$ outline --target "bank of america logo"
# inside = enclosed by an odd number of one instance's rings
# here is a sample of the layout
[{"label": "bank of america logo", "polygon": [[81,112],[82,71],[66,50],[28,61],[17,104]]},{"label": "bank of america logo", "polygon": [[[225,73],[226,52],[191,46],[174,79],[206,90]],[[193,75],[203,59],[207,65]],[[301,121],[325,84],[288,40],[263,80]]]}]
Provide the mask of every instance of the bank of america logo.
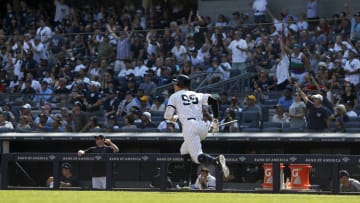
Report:
[{"label": "bank of america logo", "polygon": [[97,160],[101,160],[102,158],[102,157],[98,155],[99,156],[95,156],[96,161]]},{"label": "bank of america logo", "polygon": [[239,160],[242,162],[244,162],[246,159],[246,157],[242,156],[238,158],[240,159]]},{"label": "bank of america logo", "polygon": [[342,158],[343,162],[347,163],[350,159],[349,157],[344,157]]},{"label": "bank of america logo", "polygon": [[293,162],[297,160],[297,158],[295,157],[290,157],[289,160]]},{"label": "bank of america logo", "polygon": [[141,159],[145,161],[149,160],[149,157],[145,155],[145,156],[140,157],[143,158]]},{"label": "bank of america logo", "polygon": [[49,156],[50,161],[51,160],[53,160],[57,157],[56,156],[52,154],[52,155]]}]

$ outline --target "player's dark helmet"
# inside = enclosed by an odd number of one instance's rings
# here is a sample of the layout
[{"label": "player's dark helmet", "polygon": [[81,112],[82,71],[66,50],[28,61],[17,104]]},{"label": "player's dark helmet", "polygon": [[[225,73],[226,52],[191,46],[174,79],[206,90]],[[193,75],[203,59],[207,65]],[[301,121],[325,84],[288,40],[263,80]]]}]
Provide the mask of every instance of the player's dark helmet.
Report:
[{"label": "player's dark helmet", "polygon": [[189,87],[191,83],[191,80],[189,76],[182,74],[178,75],[175,80],[174,78],[173,80],[174,84],[175,84],[181,87]]}]

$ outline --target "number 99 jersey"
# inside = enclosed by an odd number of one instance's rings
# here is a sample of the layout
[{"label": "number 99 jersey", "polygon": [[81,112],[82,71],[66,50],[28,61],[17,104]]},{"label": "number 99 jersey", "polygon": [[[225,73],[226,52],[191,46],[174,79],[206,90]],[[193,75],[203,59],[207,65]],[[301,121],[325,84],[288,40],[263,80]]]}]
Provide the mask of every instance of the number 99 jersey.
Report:
[{"label": "number 99 jersey", "polygon": [[181,123],[185,123],[187,120],[191,119],[202,120],[203,116],[202,107],[204,105],[208,105],[208,99],[210,95],[208,94],[201,93],[197,93],[193,91],[185,90],[184,89],[178,91],[171,95],[168,102],[168,106],[174,108],[178,116]]}]

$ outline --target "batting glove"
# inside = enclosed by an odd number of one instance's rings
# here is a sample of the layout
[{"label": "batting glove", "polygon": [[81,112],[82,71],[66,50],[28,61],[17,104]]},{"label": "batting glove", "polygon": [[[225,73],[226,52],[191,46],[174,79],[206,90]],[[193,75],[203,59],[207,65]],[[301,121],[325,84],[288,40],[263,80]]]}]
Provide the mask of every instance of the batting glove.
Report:
[{"label": "batting glove", "polygon": [[174,115],[170,121],[175,122],[177,122],[178,118],[178,115]]},{"label": "batting glove", "polygon": [[213,119],[213,120],[210,127],[211,127],[211,131],[212,133],[216,133],[219,132],[219,124],[218,119]]}]

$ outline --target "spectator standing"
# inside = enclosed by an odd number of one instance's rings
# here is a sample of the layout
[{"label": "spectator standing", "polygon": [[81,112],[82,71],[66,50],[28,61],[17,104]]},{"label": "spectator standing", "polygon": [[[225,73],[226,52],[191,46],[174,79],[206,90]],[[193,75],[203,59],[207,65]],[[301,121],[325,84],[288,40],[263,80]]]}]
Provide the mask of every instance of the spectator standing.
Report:
[{"label": "spectator standing", "polygon": [[[119,149],[116,144],[115,144],[109,139],[105,139],[105,135],[97,135],[96,137],[95,135],[96,146],[91,147],[87,149],[78,151],[78,156],[83,156],[87,154],[88,153],[94,153],[99,154],[114,153],[119,152]],[[106,189],[106,167],[105,162],[93,162],[92,165],[92,188],[95,189]]]},{"label": "spectator standing", "polygon": [[121,31],[119,36],[115,33],[110,25],[106,25],[106,27],[109,33],[115,38],[117,43],[116,46],[116,62],[115,66],[119,66],[114,68],[115,70],[119,70],[124,69],[125,66],[124,61],[126,59],[130,59],[131,53],[131,43],[130,38],[132,34],[132,32],[127,32],[128,28],[127,25],[124,29],[124,31]]},{"label": "spectator standing", "polygon": [[110,116],[115,116],[117,110],[120,102],[120,100],[117,95],[117,93],[116,91],[112,89],[108,89],[106,92],[106,95],[107,97],[104,102],[104,107],[103,107],[105,115],[104,113],[104,115],[106,118],[110,118]]},{"label": "spectator standing", "polygon": [[267,0],[251,0],[250,2],[250,6],[252,3],[252,7],[254,15],[254,22],[258,24],[259,23],[265,23],[266,21],[266,12]]},{"label": "spectator standing", "polygon": [[171,49],[171,53],[172,53],[176,60],[176,64],[178,65],[182,65],[184,62],[184,61],[187,51],[184,45],[182,45],[181,40],[181,39],[177,38],[179,39],[175,39],[175,44],[173,48]]},{"label": "spectator standing", "polygon": [[306,124],[305,115],[306,110],[306,106],[304,102],[301,99],[301,97],[299,93],[297,92],[296,91],[294,101],[289,108],[290,126],[292,128],[304,129]]},{"label": "spectator standing", "polygon": [[228,47],[228,48],[231,52],[232,56],[232,69],[241,71],[241,73],[245,73],[246,71],[246,64],[247,54],[248,48],[247,43],[245,40],[241,39],[241,33],[240,31],[236,31],[234,34],[234,40],[232,41]]},{"label": "spectator standing", "polygon": [[350,49],[349,52],[348,60],[345,64],[344,69],[343,67],[345,74],[345,80],[356,86],[359,84],[360,80],[360,61],[357,57],[358,52],[354,49]]},{"label": "spectator standing", "polygon": [[278,104],[284,107],[284,109],[287,113],[289,110],[289,108],[294,101],[294,96],[293,98],[292,92],[293,90],[291,86],[287,86],[283,92],[283,96],[281,96],[278,100]]},{"label": "spectator standing", "polygon": [[292,52],[290,56],[290,68],[291,76],[296,78],[297,82],[300,84],[302,84],[304,76],[305,76],[309,69],[309,61],[307,57],[301,50],[302,46],[299,44],[294,44],[294,46]]},{"label": "spectator standing", "polygon": [[54,1],[55,9],[55,13],[54,22],[58,24],[62,23],[63,21],[63,20],[67,19],[70,14],[70,10],[69,6],[65,4],[65,0],[59,0],[61,1],[56,0]]},{"label": "spectator standing", "polygon": [[312,131],[321,132],[327,130],[329,126],[329,119],[330,113],[327,109],[327,108],[322,105],[323,97],[322,95],[318,94],[313,95],[309,98],[299,87],[300,86],[296,83],[295,82],[295,86],[298,92],[299,92],[307,107],[307,128]]},{"label": "spectator standing", "polygon": [[285,88],[289,83],[290,76],[289,72],[290,62],[289,58],[285,50],[283,39],[280,39],[280,48],[281,52],[280,54],[280,58],[275,60],[276,72],[277,89],[280,90],[284,90]]},{"label": "spectator standing", "polygon": [[85,131],[85,127],[88,122],[88,116],[81,110],[82,106],[81,102],[77,101],[76,101],[73,106],[72,109],[72,116],[73,114],[72,121],[72,131],[75,132],[83,132]]},{"label": "spectator standing", "polygon": [[318,24],[319,16],[319,0],[308,0],[306,7],[306,16],[310,26],[310,29],[313,30],[316,26]]},{"label": "spectator standing", "polygon": [[46,25],[46,23],[44,19],[40,19],[39,22],[39,27],[36,32],[36,37],[40,37],[40,40],[44,47],[44,52],[45,56],[41,56],[44,57],[46,57],[46,58],[43,59],[47,59],[46,53],[48,49],[48,46],[53,34],[51,29],[50,27]]}]

